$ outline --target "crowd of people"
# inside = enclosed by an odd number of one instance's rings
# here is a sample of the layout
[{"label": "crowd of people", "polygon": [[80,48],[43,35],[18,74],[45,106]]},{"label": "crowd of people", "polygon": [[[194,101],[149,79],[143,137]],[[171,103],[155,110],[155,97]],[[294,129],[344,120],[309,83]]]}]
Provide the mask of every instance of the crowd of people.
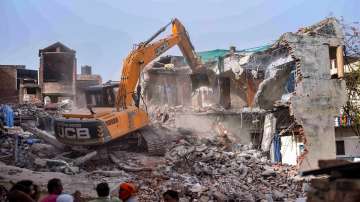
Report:
[{"label": "crowd of people", "polygon": [[[2,186],[0,188],[1,193],[0,198],[1,202],[68,202],[81,202],[88,201],[82,198],[81,194],[78,190],[71,194],[63,192],[63,188],[61,180],[56,178],[54,178],[48,181],[47,188],[48,193],[44,196],[42,196],[38,186],[30,180],[22,180],[13,185],[9,191]],[[110,196],[110,188],[107,182],[101,182],[96,187],[96,192],[98,197],[95,199],[89,201],[91,202],[137,202],[139,201],[136,194],[137,190],[134,184],[125,182],[120,184],[117,196]],[[162,194],[163,200],[165,202],[179,202],[179,195],[177,191],[172,190],[168,190]]]}]

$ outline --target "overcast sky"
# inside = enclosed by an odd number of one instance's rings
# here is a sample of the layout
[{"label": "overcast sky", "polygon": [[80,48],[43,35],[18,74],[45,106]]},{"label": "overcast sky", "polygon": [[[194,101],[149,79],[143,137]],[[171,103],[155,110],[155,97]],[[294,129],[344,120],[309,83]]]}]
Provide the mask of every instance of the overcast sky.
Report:
[{"label": "overcast sky", "polygon": [[[295,31],[300,27],[313,24],[329,16],[344,17],[347,22],[360,21],[360,0],[253,0],[249,1],[239,0],[111,0],[0,0],[0,64],[24,64],[30,69],[38,69],[39,63],[38,50],[59,41],[76,51],[78,70],[83,64],[91,65],[94,73],[100,74],[104,80],[119,80],[122,61],[130,51],[135,43],[138,43],[147,39],[162,26],[168,23],[173,17],[177,17],[186,27],[197,51],[211,50],[221,48],[226,49],[233,44],[239,49],[249,48],[271,43],[279,37],[284,32]],[[165,54],[178,54],[179,50],[175,49]]]}]

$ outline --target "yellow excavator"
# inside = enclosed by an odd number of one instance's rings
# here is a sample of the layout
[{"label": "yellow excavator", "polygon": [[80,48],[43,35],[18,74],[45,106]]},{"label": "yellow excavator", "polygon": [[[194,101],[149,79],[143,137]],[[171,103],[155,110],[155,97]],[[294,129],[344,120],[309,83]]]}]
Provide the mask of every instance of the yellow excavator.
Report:
[{"label": "yellow excavator", "polygon": [[[148,126],[150,121],[147,111],[140,107],[141,94],[140,75],[145,66],[175,45],[179,47],[193,73],[203,75],[204,69],[199,57],[196,54],[187,32],[185,28],[178,19],[174,18],[170,23],[163,27],[147,40],[139,44],[126,58],[123,63],[122,73],[119,85],[110,83],[106,84],[101,87],[94,87],[88,91],[87,98],[88,109],[82,111],[66,113],[62,114],[63,118],[56,119],[54,123],[55,136],[61,142],[69,145],[78,146],[92,146],[101,145],[128,135],[135,132],[145,142],[145,146],[149,153],[155,155],[160,155],[164,153],[164,141]],[[154,39],[167,29],[168,25],[172,25],[172,34],[162,39],[153,42]]]}]

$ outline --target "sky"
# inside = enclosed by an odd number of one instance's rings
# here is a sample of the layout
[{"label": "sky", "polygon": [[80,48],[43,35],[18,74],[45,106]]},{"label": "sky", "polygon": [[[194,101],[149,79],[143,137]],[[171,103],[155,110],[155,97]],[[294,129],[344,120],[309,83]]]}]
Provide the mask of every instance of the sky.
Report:
[{"label": "sky", "polygon": [[[160,28],[176,17],[185,25],[196,51],[203,51],[217,49],[227,49],[231,46],[236,46],[238,50],[260,46],[274,42],[285,32],[295,32],[301,27],[311,25],[329,16],[338,17],[344,17],[346,22],[360,21],[360,0],[253,0],[249,1],[239,0],[100,0],[0,0],[0,64],[23,64],[29,69],[38,69],[39,65],[38,51],[58,41],[76,51],[78,73],[82,65],[89,65],[93,67],[93,73],[102,75],[103,81],[112,80],[119,80],[123,60],[136,44],[147,39]],[[174,54],[181,54],[176,46],[163,55]],[[170,29],[166,31],[170,35]]]}]

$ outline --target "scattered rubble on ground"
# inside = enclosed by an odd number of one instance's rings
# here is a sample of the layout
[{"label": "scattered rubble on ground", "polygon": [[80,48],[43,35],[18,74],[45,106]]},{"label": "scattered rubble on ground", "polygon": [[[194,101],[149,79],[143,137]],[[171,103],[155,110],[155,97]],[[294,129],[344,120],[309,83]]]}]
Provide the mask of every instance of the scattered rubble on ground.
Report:
[{"label": "scattered rubble on ground", "polygon": [[[180,107],[167,107],[155,109],[152,117],[158,120],[157,129],[166,134],[168,148],[166,155],[162,157],[149,156],[146,154],[127,151],[112,151],[104,149],[95,151],[90,150],[74,151],[62,145],[52,136],[51,132],[47,132],[27,123],[23,123],[22,127],[16,127],[1,135],[1,142],[0,161],[7,165],[1,166],[3,170],[1,177],[3,181],[16,181],[21,176],[30,178],[44,187],[47,178],[58,176],[65,181],[65,186],[82,183],[82,190],[84,197],[95,197],[93,189],[97,182],[106,180],[114,189],[121,181],[131,181],[138,185],[139,190],[138,194],[140,201],[156,201],[160,199],[163,192],[168,189],[173,189],[179,191],[183,201],[223,201],[230,200],[253,201],[292,201],[304,195],[302,190],[303,182],[297,175],[297,169],[292,166],[273,164],[262,153],[251,146],[231,143],[230,147],[224,144],[220,136],[214,139],[200,139],[191,131],[184,131],[171,124],[174,120],[174,113],[191,109]],[[20,110],[37,114],[45,113],[28,106],[24,110],[24,105]]]},{"label": "scattered rubble on ground", "polygon": [[[291,201],[302,195],[302,181],[296,178],[296,170],[294,167],[282,165],[274,165],[264,158],[260,151],[255,150],[245,145],[235,145],[228,151],[222,149],[223,145],[219,145],[217,140],[198,140],[195,142],[189,142],[183,139],[179,143],[175,144],[173,148],[170,148],[166,155],[166,164],[159,165],[154,173],[159,182],[152,180],[149,187],[164,191],[167,189],[177,189],[185,199],[196,199],[200,201],[224,201],[229,200],[258,201],[265,200],[270,197],[275,200],[286,201]],[[148,198],[144,198],[144,200],[156,200],[151,193]]]}]

